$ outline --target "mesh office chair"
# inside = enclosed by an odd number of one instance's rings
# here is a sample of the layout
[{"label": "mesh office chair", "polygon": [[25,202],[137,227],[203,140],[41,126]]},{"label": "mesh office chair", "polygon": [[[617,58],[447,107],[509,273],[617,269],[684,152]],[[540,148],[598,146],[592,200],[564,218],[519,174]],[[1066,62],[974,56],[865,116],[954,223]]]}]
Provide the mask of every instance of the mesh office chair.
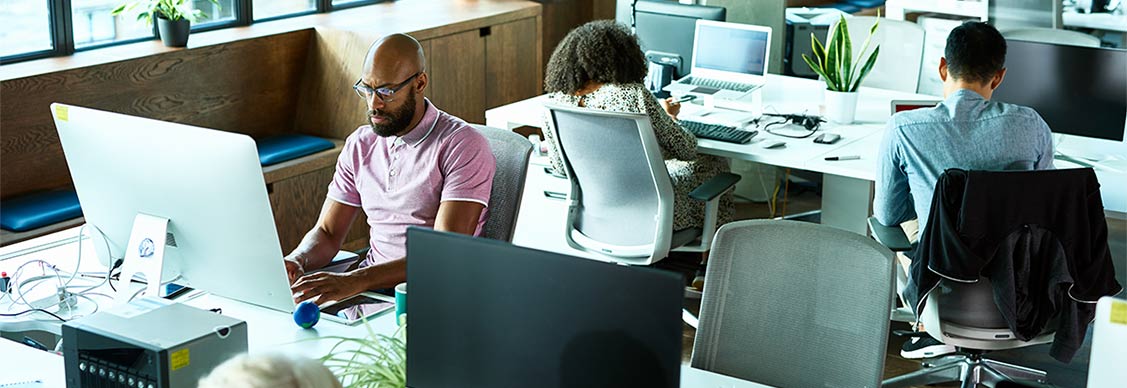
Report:
[{"label": "mesh office chair", "polygon": [[1059,29],[1045,28],[1019,28],[1002,31],[1001,34],[1007,39],[1012,39],[1066,45],[1086,47],[1100,47],[1100,39],[1095,36],[1075,31]]},{"label": "mesh office chair", "polygon": [[560,155],[572,187],[567,199],[569,206],[564,237],[572,248],[597,254],[610,260],[632,265],[648,265],[666,257],[671,249],[700,252],[708,250],[716,228],[720,195],[734,186],[740,176],[727,173],[716,176],[693,191],[689,197],[706,203],[704,226],[672,231],[674,194],[669,175],[648,117],[644,114],[612,112],[547,104],[550,116],[549,129],[554,133]]},{"label": "mesh office chair", "polygon": [[[1043,371],[984,358],[984,354],[994,350],[1012,349],[1053,342],[1060,316],[1047,320],[1043,330],[1022,340],[1011,330],[997,305],[1006,300],[1002,293],[996,296],[993,284],[984,276],[1017,277],[1009,272],[996,272],[992,275],[984,268],[974,283],[950,271],[949,267],[973,268],[984,260],[976,250],[978,242],[994,241],[994,234],[1022,237],[1030,230],[1047,229],[1069,240],[1066,230],[1077,225],[1099,225],[1104,223],[1099,198],[1098,185],[1091,170],[1048,170],[1031,172],[987,173],[979,182],[992,181],[984,186],[951,184],[944,189],[956,194],[957,199],[941,196],[937,187],[935,204],[943,203],[958,210],[957,230],[944,233],[966,245],[928,245],[927,241],[921,242],[931,256],[940,251],[950,265],[927,266],[927,270],[943,278],[928,295],[918,318],[930,336],[957,349],[957,354],[924,363],[921,370],[884,381],[885,387],[904,387],[957,381],[967,388],[983,384],[992,387],[1002,382],[1045,381],[1047,374]],[[1015,260],[1013,273],[1028,273],[1028,283],[1018,283],[1028,288],[1017,291],[1027,300],[1034,300],[1035,290],[1059,281],[1044,272],[1058,245],[1040,245],[1040,241],[1056,242],[1028,237],[1014,254],[1028,256],[1028,263]],[[875,238],[894,251],[906,251],[912,248],[900,227],[881,225],[874,217],[869,222]],[[1104,239],[1102,252],[1106,254],[1106,223],[1102,233],[1097,229],[1077,233],[1094,239],[1090,254],[1095,255],[1088,266],[1076,269],[1077,273],[1108,272],[1098,265],[1106,264],[1096,241],[1102,235]],[[1046,205],[1042,197],[1061,202],[1078,201],[1090,207],[1080,211]],[[932,209],[927,228],[939,228],[937,210]],[[947,170],[936,185],[943,188],[943,178],[953,173],[966,173],[960,170]],[[1019,315],[1019,328],[1036,320]],[[1046,185],[1039,177],[1057,179],[1058,185]],[[1098,287],[1085,284],[1086,292],[1100,292]],[[1031,194],[1030,188],[1042,186],[1038,195]],[[1003,251],[1000,240],[993,251]],[[1068,295],[1072,298],[1083,304],[1081,297]],[[1037,318],[1048,315],[1035,310]],[[1091,175],[1091,181],[1085,181],[1084,173]],[[986,260],[1003,260],[987,255]],[[1080,241],[1072,241],[1068,245],[1081,245]],[[897,269],[903,275],[903,269],[898,264]],[[1099,209],[1089,213],[1093,205]]]},{"label": "mesh office chair", "polygon": [[521,201],[532,145],[527,139],[512,131],[472,124],[488,141],[496,162],[496,168],[492,183],[489,210],[489,217],[483,226],[482,237],[509,242],[512,238]]},{"label": "mesh office chair", "polygon": [[[475,124],[470,125],[487,139],[495,159],[496,166],[492,184],[489,208],[489,216],[482,228],[481,237],[511,242],[520,206],[532,145],[527,139],[514,132]],[[356,254],[342,250],[333,261],[320,271],[341,272],[351,269],[362,257],[367,247]]]},{"label": "mesh office chair", "polygon": [[699,320],[691,361],[694,367],[772,386],[801,387],[878,387],[881,381],[888,334],[888,302],[893,296],[893,253],[865,236],[817,224],[792,221],[749,220],[725,224],[717,233],[709,260]]},{"label": "mesh office chair", "polygon": [[[1001,381],[1024,380],[1044,382],[1046,375],[1044,371],[982,358],[986,351],[1018,348],[1047,343],[1053,341],[1053,333],[1047,333],[1027,341],[1020,341],[1009,328],[994,304],[992,284],[986,279],[980,278],[978,283],[968,284],[953,282],[943,282],[938,289],[930,293],[918,320],[928,330],[927,334],[946,344],[956,346],[960,353],[923,363],[923,369],[884,381],[883,385],[889,388],[914,386],[959,381],[965,386],[973,387],[977,384],[985,384],[992,387]],[[868,220],[875,240],[895,251],[906,251],[912,248],[902,229],[897,226],[890,227],[882,225],[874,217]],[[901,266],[896,265],[898,289],[907,285],[907,276]],[[909,307],[894,309],[894,321],[896,316],[911,313]]]},{"label": "mesh office chair", "polygon": [[[870,73],[862,82],[862,86],[915,93],[917,90],[923,57],[924,41],[924,30],[917,23],[882,18],[857,16],[847,18],[848,31],[851,39],[854,59],[858,56],[865,40],[874,24],[879,20],[880,25],[871,38],[868,50],[870,54],[879,44],[881,51]],[[833,31],[838,21],[831,23],[829,31]]]}]

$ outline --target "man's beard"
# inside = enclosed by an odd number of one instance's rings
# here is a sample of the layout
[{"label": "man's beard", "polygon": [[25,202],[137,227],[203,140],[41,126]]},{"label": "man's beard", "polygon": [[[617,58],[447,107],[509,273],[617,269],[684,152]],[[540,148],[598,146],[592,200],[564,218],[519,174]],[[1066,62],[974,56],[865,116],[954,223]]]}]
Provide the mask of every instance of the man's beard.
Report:
[{"label": "man's beard", "polygon": [[[411,121],[415,113],[415,107],[416,101],[414,93],[408,93],[404,105],[396,111],[388,111],[378,112],[374,110],[369,110],[367,118],[373,130],[378,136],[385,137],[393,136],[404,131]],[[389,119],[388,124],[379,125],[372,121],[372,116],[380,116]]]}]

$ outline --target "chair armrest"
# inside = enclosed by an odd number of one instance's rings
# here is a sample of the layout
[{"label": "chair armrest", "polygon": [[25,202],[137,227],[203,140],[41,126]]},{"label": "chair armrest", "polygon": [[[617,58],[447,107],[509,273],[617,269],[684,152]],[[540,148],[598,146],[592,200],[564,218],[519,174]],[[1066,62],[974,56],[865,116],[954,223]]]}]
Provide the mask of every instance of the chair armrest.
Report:
[{"label": "chair armrest", "polygon": [[898,226],[886,226],[882,224],[873,216],[868,219],[869,226],[877,242],[895,252],[906,251],[911,250],[912,247],[907,236],[902,228]]},{"label": "chair armrest", "polygon": [[722,173],[713,177],[699,186],[689,193],[689,197],[700,202],[707,202],[714,199],[724,192],[732,188],[741,178],[739,175],[728,173]]}]

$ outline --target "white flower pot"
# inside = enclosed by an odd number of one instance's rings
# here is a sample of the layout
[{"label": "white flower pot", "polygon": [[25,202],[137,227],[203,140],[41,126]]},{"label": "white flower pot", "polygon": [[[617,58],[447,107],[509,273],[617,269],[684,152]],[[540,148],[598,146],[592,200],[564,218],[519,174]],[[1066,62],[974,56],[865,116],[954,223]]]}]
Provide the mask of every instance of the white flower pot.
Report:
[{"label": "white flower pot", "polygon": [[829,90],[825,90],[824,99],[826,117],[829,121],[840,124],[851,124],[854,120],[857,104],[858,92],[838,92]]}]

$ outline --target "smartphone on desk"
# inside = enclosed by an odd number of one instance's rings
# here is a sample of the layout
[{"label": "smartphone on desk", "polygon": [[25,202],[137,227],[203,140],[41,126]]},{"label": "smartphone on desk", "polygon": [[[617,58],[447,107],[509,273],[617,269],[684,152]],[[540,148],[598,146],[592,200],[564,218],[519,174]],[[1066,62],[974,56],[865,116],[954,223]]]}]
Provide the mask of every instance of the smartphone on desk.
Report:
[{"label": "smartphone on desk", "polygon": [[394,309],[395,303],[392,297],[374,293],[365,292],[343,300],[330,303],[320,307],[323,318],[336,322],[350,325],[354,325],[366,319],[369,320],[382,313]]}]

